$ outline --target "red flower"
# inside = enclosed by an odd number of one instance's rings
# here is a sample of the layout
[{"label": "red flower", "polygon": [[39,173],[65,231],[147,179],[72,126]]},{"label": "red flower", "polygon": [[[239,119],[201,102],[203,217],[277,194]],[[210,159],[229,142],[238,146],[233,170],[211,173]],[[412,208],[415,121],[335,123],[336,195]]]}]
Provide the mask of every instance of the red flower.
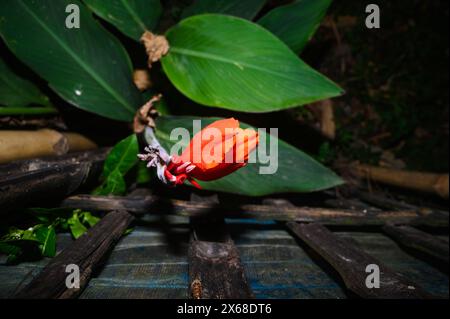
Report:
[{"label": "red flower", "polygon": [[166,179],[174,185],[178,185],[183,184],[186,179],[197,188],[201,188],[195,179],[203,181],[209,181],[218,179],[230,174],[247,164],[249,155],[258,145],[259,137],[256,131],[252,129],[244,129],[239,128],[239,122],[233,118],[228,119],[219,120],[209,125],[194,136],[189,145],[183,152],[181,156],[173,156],[164,173]]}]

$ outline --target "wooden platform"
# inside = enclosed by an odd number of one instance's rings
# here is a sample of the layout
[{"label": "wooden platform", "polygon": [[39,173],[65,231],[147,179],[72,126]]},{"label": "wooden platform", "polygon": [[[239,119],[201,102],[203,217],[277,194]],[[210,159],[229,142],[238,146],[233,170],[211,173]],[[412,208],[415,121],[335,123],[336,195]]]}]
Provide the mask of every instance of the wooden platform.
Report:
[{"label": "wooden platform", "polygon": [[[79,298],[190,298],[189,279],[188,250],[191,231],[188,218],[177,216],[147,216],[131,234],[121,239],[107,259],[106,263],[90,281]],[[307,245],[293,236],[283,222],[227,219],[227,227],[231,237],[238,250],[248,283],[256,298],[347,298],[356,296],[346,288],[337,271]],[[429,293],[437,297],[449,298],[449,280],[448,275],[406,251],[385,234],[378,232],[333,230],[333,234],[343,238],[382,262],[390,268],[418,284]],[[43,268],[49,262],[49,258],[33,263],[24,263],[14,266],[4,266],[5,259],[2,255],[0,259],[0,298],[7,298],[12,296],[29,283]],[[72,242],[69,234],[59,234],[58,251],[62,250]],[[444,240],[448,240],[448,236],[443,236]]]}]

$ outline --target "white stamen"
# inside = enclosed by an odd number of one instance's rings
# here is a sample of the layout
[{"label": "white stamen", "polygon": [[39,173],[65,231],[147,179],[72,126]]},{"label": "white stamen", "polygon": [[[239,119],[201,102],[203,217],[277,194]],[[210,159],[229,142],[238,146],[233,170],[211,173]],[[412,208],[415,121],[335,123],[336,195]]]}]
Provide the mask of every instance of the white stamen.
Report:
[{"label": "white stamen", "polygon": [[195,165],[191,165],[186,168],[186,173],[189,173],[195,169],[197,167]]}]

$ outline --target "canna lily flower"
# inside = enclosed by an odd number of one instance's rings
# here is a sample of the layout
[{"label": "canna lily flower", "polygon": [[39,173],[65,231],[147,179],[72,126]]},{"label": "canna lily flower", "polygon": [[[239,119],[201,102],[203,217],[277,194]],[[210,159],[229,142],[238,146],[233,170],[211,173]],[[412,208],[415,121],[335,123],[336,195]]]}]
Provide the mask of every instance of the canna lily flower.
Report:
[{"label": "canna lily flower", "polygon": [[164,172],[164,178],[174,186],[182,184],[187,180],[197,188],[201,188],[196,180],[205,181],[210,181],[219,179],[232,173],[246,165],[250,154],[257,146],[259,141],[259,137],[256,131],[252,129],[241,129],[237,120],[231,118],[216,121],[209,125],[194,136],[189,145],[183,152],[181,156],[172,156],[166,166]]}]

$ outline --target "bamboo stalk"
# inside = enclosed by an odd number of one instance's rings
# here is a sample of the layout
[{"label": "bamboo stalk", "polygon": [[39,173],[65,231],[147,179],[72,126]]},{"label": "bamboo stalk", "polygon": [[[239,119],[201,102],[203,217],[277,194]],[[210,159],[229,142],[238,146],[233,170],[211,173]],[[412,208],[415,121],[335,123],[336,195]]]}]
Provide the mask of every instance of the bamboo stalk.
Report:
[{"label": "bamboo stalk", "polygon": [[360,164],[355,166],[354,171],[358,176],[386,184],[403,188],[422,192],[435,194],[447,199],[449,198],[449,174],[439,174],[423,172],[409,171],[392,169]]},{"label": "bamboo stalk", "polygon": [[0,215],[12,210],[21,208],[27,205],[39,205],[64,198],[83,186],[96,181],[102,170],[104,161],[107,153],[107,149],[100,149],[98,150],[80,153],[76,153],[72,156],[67,155],[46,159],[35,159],[21,162],[20,161],[0,166],[0,211]]},{"label": "bamboo stalk", "polygon": [[69,133],[62,133],[63,135],[67,140],[69,152],[72,152],[89,150],[97,148],[97,145],[92,141],[84,136],[77,133],[67,132]]},{"label": "bamboo stalk", "polygon": [[27,159],[45,156],[58,155],[62,155],[72,151],[77,151],[90,150],[97,147],[92,141],[76,133],[62,133],[49,129],[43,129],[35,131],[18,131],[14,130],[0,131],[0,163],[6,163],[16,160]]}]

